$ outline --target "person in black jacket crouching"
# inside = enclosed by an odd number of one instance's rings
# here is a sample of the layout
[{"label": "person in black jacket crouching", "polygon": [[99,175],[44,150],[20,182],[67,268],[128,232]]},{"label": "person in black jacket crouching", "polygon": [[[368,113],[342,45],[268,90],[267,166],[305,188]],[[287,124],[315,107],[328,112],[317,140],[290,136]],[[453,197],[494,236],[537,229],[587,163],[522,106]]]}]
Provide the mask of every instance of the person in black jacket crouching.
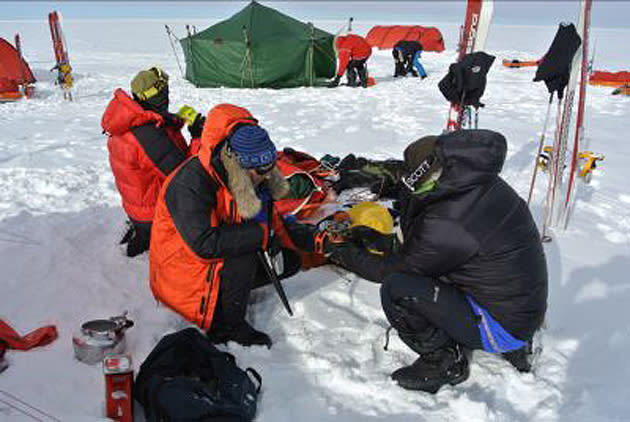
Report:
[{"label": "person in black jacket crouching", "polygon": [[387,318],[405,344],[420,355],[414,363],[394,371],[391,377],[403,388],[436,393],[442,385],[463,383],[469,376],[468,350],[479,349],[501,354],[522,372],[530,370],[526,352],[535,332],[542,325],[547,305],[547,267],[539,233],[526,204],[498,174],[504,163],[507,148],[505,138],[499,133],[487,130],[462,130],[437,137],[425,137],[409,145],[404,152],[404,164],[408,173],[400,187],[400,220],[404,243],[399,251],[388,255],[376,255],[352,243],[332,245],[329,259],[366,279],[380,283],[382,305]]}]

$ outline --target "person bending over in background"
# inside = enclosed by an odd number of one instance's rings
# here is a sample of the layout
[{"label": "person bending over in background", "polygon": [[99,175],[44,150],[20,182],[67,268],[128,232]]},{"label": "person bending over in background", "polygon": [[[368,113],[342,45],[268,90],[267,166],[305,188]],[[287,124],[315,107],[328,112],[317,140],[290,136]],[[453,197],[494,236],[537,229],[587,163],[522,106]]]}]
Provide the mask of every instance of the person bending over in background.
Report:
[{"label": "person bending over in background", "polygon": [[368,86],[368,75],[366,63],[372,52],[372,48],[364,38],[360,36],[352,34],[342,36],[338,36],[334,38],[333,45],[338,61],[338,65],[336,77],[332,80],[329,86],[334,87],[338,86],[342,75],[346,71],[347,85],[353,87],[361,86],[365,88]]},{"label": "person bending over in background", "polygon": [[393,48],[392,53],[395,63],[395,70],[394,77],[402,76],[406,76],[407,73],[411,73],[415,77],[419,76],[423,79],[427,77],[427,74],[423,66],[420,62],[422,47],[420,43],[416,41],[411,41],[403,40],[396,43]]},{"label": "person bending over in background", "polygon": [[[190,106],[182,107],[182,117],[168,113],[169,100],[168,75],[156,66],[138,73],[131,82],[132,99],[122,88],[116,90],[102,117],[102,128],[108,136],[109,161],[122,202],[123,207],[129,219],[128,230],[120,242],[127,245],[126,250],[127,256],[133,257],[149,249],[151,228],[158,194],[165,179],[170,173],[198,148],[199,139],[204,122],[203,117],[196,114]],[[192,140],[188,146],[180,131],[184,123],[188,123]]]},{"label": "person bending over in background", "polygon": [[534,333],[542,324],[546,310],[548,285],[546,262],[537,228],[526,204],[498,174],[503,166],[507,149],[505,138],[499,133],[487,130],[463,130],[436,137],[425,137],[409,145],[404,152],[404,164],[408,173],[400,187],[400,223],[404,242],[399,250],[387,255],[376,255],[352,243],[331,243],[327,251],[330,260],[367,279],[381,284],[381,299],[385,315],[404,343],[419,355],[414,363],[394,371],[391,377],[403,388],[434,393],[443,385],[461,383],[469,377],[468,350],[479,349],[501,354],[522,372],[530,369],[527,355]]},{"label": "person bending over in background", "polygon": [[[288,194],[288,184],[276,166],[277,152],[267,133],[248,110],[231,104],[220,104],[209,111],[203,131],[199,153],[188,160],[167,178],[159,196],[152,232],[152,239],[149,257],[151,290],[156,298],[207,332],[209,339],[215,343],[234,341],[242,345],[272,345],[269,335],[253,328],[245,319],[250,290],[260,284],[260,251],[266,250],[275,257],[279,251],[284,259],[293,245],[287,234],[284,223],[272,202]],[[299,265],[292,269],[286,264],[290,259],[285,259],[285,270],[279,278],[287,278],[287,272],[297,272]]]}]

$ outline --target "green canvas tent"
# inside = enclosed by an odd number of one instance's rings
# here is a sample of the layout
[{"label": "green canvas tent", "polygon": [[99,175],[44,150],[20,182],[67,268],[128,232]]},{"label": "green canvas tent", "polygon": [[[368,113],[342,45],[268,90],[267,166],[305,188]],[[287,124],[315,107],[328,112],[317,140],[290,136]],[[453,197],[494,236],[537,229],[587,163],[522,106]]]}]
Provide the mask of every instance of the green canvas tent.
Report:
[{"label": "green canvas tent", "polygon": [[334,77],[336,61],[332,45],[333,35],[285,15],[273,9],[252,1],[249,5],[235,15],[204,30],[180,40],[186,62],[186,79],[198,87],[242,87],[246,88],[265,87],[277,88],[324,85],[325,79]]}]

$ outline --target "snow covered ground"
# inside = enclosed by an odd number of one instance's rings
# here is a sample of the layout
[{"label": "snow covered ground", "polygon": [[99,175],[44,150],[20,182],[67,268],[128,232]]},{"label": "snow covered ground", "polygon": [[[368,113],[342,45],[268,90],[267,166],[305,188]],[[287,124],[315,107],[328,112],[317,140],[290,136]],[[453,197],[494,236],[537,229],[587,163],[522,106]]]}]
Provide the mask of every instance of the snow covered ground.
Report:
[{"label": "snow covered ground", "polygon": [[[0,316],[22,333],[48,323],[58,326],[60,337],[53,344],[27,352],[8,352],[9,367],[0,377],[0,391],[7,391],[63,421],[90,421],[103,419],[104,383],[100,367],[90,367],[73,359],[71,336],[84,320],[116,315],[127,309],[137,325],[128,332],[128,349],[138,366],[162,335],[185,326],[178,316],[155,303],[148,286],[147,256],[126,259],[116,244],[123,230],[124,215],[107,161],[106,138],[101,134],[100,117],[115,87],[127,88],[135,72],[159,63],[171,74],[171,109],[186,103],[204,111],[223,101],[248,107],[280,146],[294,146],[317,155],[354,153],[372,157],[399,157],[407,144],[421,136],[442,132],[448,107],[436,86],[455,57],[456,22],[418,22],[441,28],[448,47],[443,54],[425,53],[423,60],[430,78],[394,80],[390,51],[375,51],[368,67],[379,83],[371,89],[299,89],[278,90],[196,89],[182,78],[163,30],[166,21],[182,35],[184,22],[207,28],[209,20],[67,19],[63,24],[76,76],[75,102],[64,102],[48,71],[53,65],[48,29],[44,20],[0,21],[0,36],[10,39],[19,30],[26,55],[38,77],[37,96],[32,100],[0,105]],[[586,115],[589,149],[607,155],[589,185],[580,186],[576,210],[570,228],[545,246],[550,274],[549,311],[534,374],[519,374],[505,361],[484,352],[475,352],[470,379],[457,387],[443,388],[436,396],[405,391],[390,382],[389,373],[416,358],[393,334],[389,352],[383,351],[386,320],[379,305],[378,286],[357,278],[344,279],[327,267],[305,272],[284,283],[296,315],[289,318],[271,288],[254,292],[249,317],[254,326],[269,333],[275,342],[271,350],[228,345],[242,366],[252,366],[262,374],[264,385],[257,421],[410,421],[623,421],[630,415],[630,364],[630,311],[630,203],[628,184],[630,97],[610,96],[611,89],[589,87]],[[532,83],[534,69],[510,70],[499,65],[502,58],[537,58],[547,50],[557,26],[496,25],[491,28],[487,50],[498,58],[490,74],[479,126],[503,132],[510,148],[503,176],[526,197],[539,131],[543,123],[547,94],[543,85]],[[597,40],[597,69],[620,70],[630,67],[629,30],[594,28],[592,37]],[[0,401],[0,421],[32,420]],[[545,176],[539,180],[532,210],[539,221]],[[343,21],[314,20],[316,25],[335,33]],[[566,19],[575,19],[578,5],[570,2]],[[365,35],[372,23],[358,23],[354,31]],[[396,21],[384,13],[378,22]]]}]

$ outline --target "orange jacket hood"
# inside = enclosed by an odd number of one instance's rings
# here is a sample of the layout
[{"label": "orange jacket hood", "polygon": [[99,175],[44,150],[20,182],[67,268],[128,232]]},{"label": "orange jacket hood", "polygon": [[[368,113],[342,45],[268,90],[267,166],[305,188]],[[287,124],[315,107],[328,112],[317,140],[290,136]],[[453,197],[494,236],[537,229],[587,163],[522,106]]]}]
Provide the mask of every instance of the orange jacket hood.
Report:
[{"label": "orange jacket hood", "polygon": [[123,90],[119,88],[114,93],[114,97],[108,105],[102,118],[101,124],[103,129],[108,133],[112,135],[120,135],[128,131],[133,127],[138,126],[153,121],[159,126],[163,124],[163,118],[159,114],[144,109]]},{"label": "orange jacket hood", "polygon": [[207,115],[201,138],[201,144],[199,152],[199,158],[203,166],[211,175],[216,176],[215,172],[210,163],[213,152],[217,145],[230,135],[234,127],[240,123],[247,123],[256,125],[257,121],[247,109],[230,104],[219,104],[211,109]]}]

